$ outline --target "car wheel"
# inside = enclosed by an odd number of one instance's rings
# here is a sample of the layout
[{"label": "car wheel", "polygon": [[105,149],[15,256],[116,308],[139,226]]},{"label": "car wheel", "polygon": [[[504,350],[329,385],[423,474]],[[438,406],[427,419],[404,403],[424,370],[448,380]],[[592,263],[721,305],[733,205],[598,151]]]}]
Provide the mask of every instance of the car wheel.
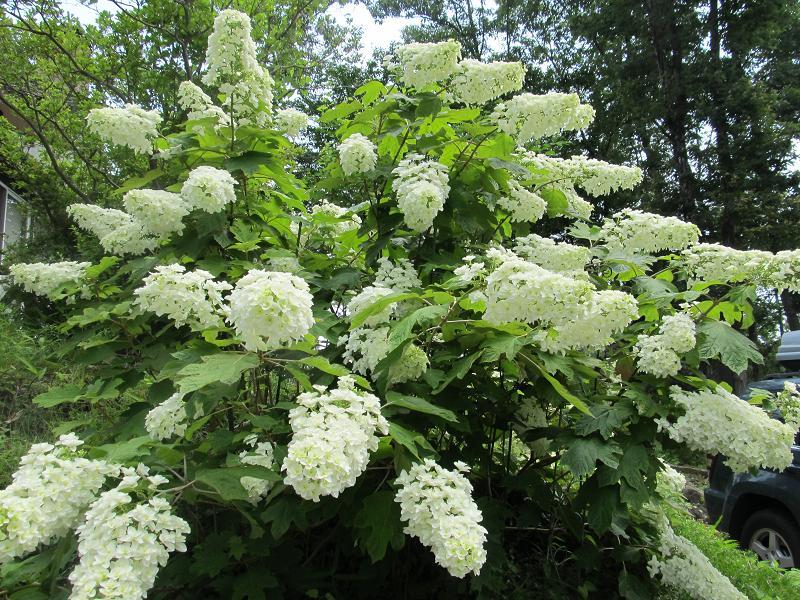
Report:
[{"label": "car wheel", "polygon": [[752,551],[762,560],[776,562],[781,568],[793,568],[800,565],[800,529],[792,518],[778,511],[772,510],[763,510],[755,513],[747,520],[742,530],[741,541],[743,547]]}]

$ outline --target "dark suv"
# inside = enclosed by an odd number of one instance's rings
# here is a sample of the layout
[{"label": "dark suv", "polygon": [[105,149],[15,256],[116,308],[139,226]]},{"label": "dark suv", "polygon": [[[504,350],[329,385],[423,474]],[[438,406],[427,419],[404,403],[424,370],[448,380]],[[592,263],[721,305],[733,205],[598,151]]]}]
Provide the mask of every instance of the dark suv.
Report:
[{"label": "dark suv", "polygon": [[[705,491],[705,503],[711,522],[719,522],[718,527],[740,541],[742,547],[751,549],[762,559],[776,562],[783,568],[800,567],[800,431],[792,447],[793,464],[782,472],[762,469],[754,475],[746,473],[735,473],[723,463],[723,457],[718,455],[712,461],[709,474],[709,486]],[[777,358],[791,368],[797,368],[800,357],[800,330],[784,334]],[[782,390],[785,382],[790,381],[800,386],[800,371],[769,376],[763,380],[750,384],[748,392],[742,397],[747,398],[753,388],[763,389],[774,393]]]}]

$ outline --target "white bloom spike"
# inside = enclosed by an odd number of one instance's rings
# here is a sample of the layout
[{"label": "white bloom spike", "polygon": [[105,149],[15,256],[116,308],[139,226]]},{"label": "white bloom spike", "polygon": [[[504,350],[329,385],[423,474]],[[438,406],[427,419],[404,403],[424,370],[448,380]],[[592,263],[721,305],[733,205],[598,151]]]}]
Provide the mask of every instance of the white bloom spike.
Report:
[{"label": "white bloom spike", "polygon": [[470,572],[479,574],[486,559],[485,545],[487,530],[480,524],[483,516],[472,498],[472,486],[464,474],[470,470],[464,463],[455,463],[456,470],[450,471],[443,468],[430,459],[426,459],[400,474],[394,482],[399,486],[395,500],[400,504],[402,520],[409,522],[404,530],[407,534],[415,536],[425,545],[431,548],[437,563],[455,577],[463,577]]},{"label": "white bloom spike", "polygon": [[162,190],[136,189],[126,193],[123,198],[123,203],[126,211],[141,223],[147,231],[151,232],[160,238],[164,238],[174,233],[181,233],[184,228],[183,219],[189,212],[187,207],[180,195]]},{"label": "white bloom spike", "polygon": [[657,552],[648,563],[648,570],[652,578],[659,577],[663,585],[682,591],[695,600],[707,600],[711,598],[718,600],[747,600],[747,596],[740,592],[725,575],[719,572],[696,546],[685,538],[676,534],[664,516],[660,524],[661,533]]},{"label": "white bloom spike", "polygon": [[302,339],[314,325],[313,300],[307,283],[301,278],[290,273],[253,269],[239,280],[228,298],[230,307],[228,321],[235,329],[245,348],[252,351],[263,350],[272,350],[290,342]]},{"label": "white bloom spike", "polygon": [[439,43],[413,43],[400,46],[396,52],[396,56],[399,61],[402,81],[406,86],[422,90],[436,83],[440,83],[447,79],[456,72],[461,54],[461,44],[455,41],[450,40]]},{"label": "white bloom spike", "polygon": [[223,326],[223,292],[231,290],[232,286],[225,282],[214,281],[213,276],[204,270],[187,271],[182,265],[173,264],[159,266],[142,281],[144,285],[134,291],[136,298],[134,302],[145,310],[152,312],[160,316],[167,316],[179,326],[188,325],[194,329],[199,330]]},{"label": "white bloom spike", "polygon": [[515,138],[518,144],[522,145],[532,140],[555,135],[563,131],[582,129],[588,126],[594,119],[594,111],[590,105],[582,104],[576,94],[553,93],[544,95],[537,95],[526,93],[515,96],[508,101],[497,106],[492,116],[500,130]]},{"label": "white bloom spike", "polygon": [[185,432],[188,426],[186,408],[186,404],[183,399],[184,395],[179,393],[175,393],[147,413],[145,420],[145,428],[152,438],[156,440],[166,440],[176,436],[182,436]]},{"label": "white bloom spike", "polygon": [[298,406],[289,413],[289,420],[294,433],[281,469],[287,473],[283,482],[293,487],[302,498],[316,502],[323,496],[338,497],[341,492],[355,484],[357,478],[366,469],[369,459],[369,453],[377,449],[379,441],[376,432],[387,435],[389,425],[380,412],[380,401],[376,396],[356,388],[353,379],[349,377],[341,377],[335,390],[309,392],[300,395],[297,400]]},{"label": "white bloom spike", "polygon": [[359,173],[366,173],[374,169],[377,163],[376,147],[367,137],[359,133],[354,133],[346,138],[338,147],[338,151],[343,172],[347,176]]},{"label": "white bloom spike", "polygon": [[417,154],[408,154],[393,171],[394,179],[392,186],[397,196],[398,206],[403,213],[406,225],[415,232],[423,232],[431,227],[436,216],[443,208],[450,191],[448,170],[446,166]]},{"label": "white bloom spike", "polygon": [[[186,552],[185,539],[191,529],[186,521],[174,515],[166,498],[158,496],[145,501],[136,501],[130,491],[145,476],[129,468],[126,476],[118,487],[103,493],[91,506],[86,514],[85,522],[77,529],[79,562],[68,578],[73,586],[70,600],[93,600],[97,598],[127,600],[146,599],[160,568],[166,565],[170,552]],[[146,469],[140,469],[140,473],[146,473]],[[157,484],[164,478],[157,478]]]},{"label": "white bloom spike", "polygon": [[200,166],[192,170],[181,188],[181,196],[190,209],[198,209],[208,213],[215,213],[224,210],[228,204],[232,204],[236,201],[235,186],[237,182],[227,170],[206,166]]},{"label": "white bloom spike", "polygon": [[698,242],[700,231],[695,225],[671,216],[667,217],[631,209],[625,209],[614,214],[610,219],[606,219],[601,230],[602,238],[610,248],[624,250],[630,253],[641,252],[651,254],[666,250],[681,250]]},{"label": "white bloom spike", "polygon": [[92,109],[87,116],[87,125],[90,131],[94,133],[104,140],[114,144],[131,148],[136,154],[153,154],[153,141],[158,135],[158,127],[162,120],[160,113],[156,110],[146,110],[135,104],[126,104],[124,108],[107,108]]},{"label": "white bloom spike", "polygon": [[80,282],[91,263],[85,262],[66,261],[55,263],[18,263],[11,266],[9,270],[16,284],[21,285],[26,291],[54,300],[59,298],[59,290],[66,284]]},{"label": "white bloom spike", "polygon": [[119,468],[103,461],[90,460],[79,456],[76,451],[84,443],[72,433],[60,437],[55,444],[44,443],[34,444],[21,460],[20,468],[13,474],[11,484],[0,492],[0,565],[25,555],[64,536],[79,523],[85,510],[94,499],[107,477],[116,473]]},{"label": "white bloom spike", "polygon": [[459,62],[454,76],[447,86],[447,96],[450,101],[463,103],[469,105],[483,105],[505,94],[519,90],[523,87],[525,75],[525,66],[520,62],[495,62],[485,63],[472,59],[467,59]]},{"label": "white bloom spike", "polygon": [[770,417],[767,413],[719,387],[715,390],[685,391],[675,386],[670,388],[672,400],[685,411],[673,422],[663,419],[659,421],[659,429],[664,431],[676,442],[685,443],[689,448],[711,454],[719,453],[726,456],[725,463],[735,471],[746,471],[752,468],[768,468],[782,471],[792,463],[792,453],[790,449],[796,432],[795,428]]}]

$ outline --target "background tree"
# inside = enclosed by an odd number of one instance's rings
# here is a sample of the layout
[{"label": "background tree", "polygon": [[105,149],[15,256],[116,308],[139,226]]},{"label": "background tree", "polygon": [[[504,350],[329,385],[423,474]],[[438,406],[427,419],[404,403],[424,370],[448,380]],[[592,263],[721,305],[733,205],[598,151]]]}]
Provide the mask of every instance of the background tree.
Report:
[{"label": "background tree", "polygon": [[[0,174],[15,188],[23,190],[27,208],[37,221],[38,249],[49,248],[52,255],[71,254],[75,245],[63,208],[74,200],[111,205],[119,200],[109,193],[120,181],[142,167],[144,159],[115,151],[104,153],[105,146],[85,129],[84,115],[96,105],[133,103],[161,110],[167,132],[184,117],[177,103],[178,84],[185,80],[197,80],[204,63],[206,43],[219,3],[206,0],[150,0],[114,1],[116,12],[100,12],[95,25],[83,25],[53,0],[13,0],[0,9],[0,50],[7,61],[0,75],[0,111],[22,125],[21,131],[5,126],[0,149]],[[285,2],[228,2],[251,15],[260,60],[281,83],[276,92],[276,104],[294,103],[306,108],[306,97],[334,84],[336,68],[356,50],[358,39],[353,27],[339,25],[327,12],[331,0],[289,0]],[[60,181],[60,188],[52,185],[53,173]],[[27,148],[41,149],[31,155]]]},{"label": "background tree", "polygon": [[[619,194],[597,205],[603,215],[633,204],[658,212],[693,219],[702,229],[705,239],[741,248],[782,250],[796,243],[800,214],[794,144],[798,134],[798,29],[800,25],[800,5],[795,1],[653,0],[643,3],[626,0],[501,0],[493,10],[470,0],[435,1],[376,0],[370,4],[378,16],[419,17],[423,24],[404,31],[409,40],[459,39],[468,55],[484,59],[523,60],[528,67],[527,90],[537,93],[554,90],[576,92],[600,110],[592,127],[571,141],[585,153],[640,166],[645,172],[645,182],[634,194]],[[800,328],[796,299],[786,292],[782,296],[785,319],[791,328]]]}]

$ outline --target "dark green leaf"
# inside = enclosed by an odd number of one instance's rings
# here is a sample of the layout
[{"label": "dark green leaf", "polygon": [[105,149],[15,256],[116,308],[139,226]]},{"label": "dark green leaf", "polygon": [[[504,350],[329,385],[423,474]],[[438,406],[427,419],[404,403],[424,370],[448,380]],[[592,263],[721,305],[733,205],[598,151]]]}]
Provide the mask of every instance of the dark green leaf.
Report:
[{"label": "dark green leaf", "polygon": [[461,379],[469,372],[475,362],[482,354],[484,350],[480,350],[458,360],[432,393],[437,394],[444,390],[454,379]]},{"label": "dark green leaf", "polygon": [[379,491],[365,498],[362,507],[355,516],[354,525],[358,532],[358,540],[360,547],[368,553],[373,563],[379,561],[385,556],[387,548],[391,545],[394,550],[399,550],[404,544],[403,524],[400,518],[400,506],[395,500],[394,493],[387,491]]},{"label": "dark green leaf", "polygon": [[749,363],[763,364],[763,358],[756,346],[751,340],[731,327],[726,323],[705,318],[697,327],[698,339],[697,347],[701,358],[706,359],[719,358],[721,362],[737,374],[744,372],[747,368]]},{"label": "dark green leaf", "polygon": [[225,500],[245,500],[249,498],[247,491],[241,486],[240,479],[245,476],[274,481],[280,481],[280,476],[273,471],[256,465],[243,465],[234,467],[224,467],[212,469],[201,470],[196,473],[195,479],[211,487]]},{"label": "dark green leaf", "polygon": [[303,358],[298,362],[315,368],[326,373],[337,376],[349,375],[349,371],[345,366],[330,363],[327,358],[319,355],[315,356],[311,356]]},{"label": "dark green leaf", "polygon": [[262,514],[263,521],[268,524],[272,522],[271,532],[274,538],[278,539],[284,535],[294,523],[301,531],[305,530],[308,525],[308,521],[306,513],[308,509],[308,504],[300,502],[296,497],[291,497],[281,496],[271,504]]},{"label": "dark green leaf", "polygon": [[243,371],[256,367],[259,363],[258,356],[250,353],[232,352],[222,352],[202,357],[200,363],[191,364],[183,368],[178,372],[176,377],[181,393],[192,392],[210,384],[219,382],[231,384],[237,381]]},{"label": "dark green leaf", "polygon": [[562,457],[562,461],[576,476],[581,477],[588,475],[594,470],[598,460],[612,468],[617,468],[619,464],[619,450],[617,445],[602,440],[598,438],[578,438],[569,442],[567,450]]},{"label": "dark green leaf", "polygon": [[359,327],[371,316],[380,312],[391,304],[405,300],[412,299],[416,299],[420,297],[417,293],[404,292],[402,293],[396,293],[383,297],[366,307],[356,314],[351,317],[350,331]]},{"label": "dark green leaf", "polygon": [[70,384],[59,388],[54,388],[33,398],[32,402],[37,405],[44,408],[50,408],[65,403],[71,403],[80,400],[83,396],[83,391],[82,387],[74,384]]},{"label": "dark green leaf", "polygon": [[[458,418],[452,411],[439,407],[424,399],[414,396],[401,394],[390,390],[386,395],[387,402],[384,406],[384,409],[390,409],[394,406],[405,408],[414,411],[437,416],[451,422],[457,422]],[[394,411],[389,410],[389,414]]]},{"label": "dark green leaf", "polygon": [[597,533],[601,534],[607,531],[610,527],[615,511],[620,506],[618,486],[607,486],[599,488],[592,493],[589,506],[587,513],[587,522]]}]

